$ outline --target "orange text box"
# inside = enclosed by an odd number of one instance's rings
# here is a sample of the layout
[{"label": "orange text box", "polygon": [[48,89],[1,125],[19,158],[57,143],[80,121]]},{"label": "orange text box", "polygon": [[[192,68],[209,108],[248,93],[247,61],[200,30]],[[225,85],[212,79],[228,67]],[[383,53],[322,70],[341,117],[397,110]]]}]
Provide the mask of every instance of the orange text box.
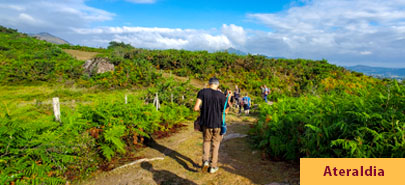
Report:
[{"label": "orange text box", "polygon": [[405,158],[300,158],[300,184],[303,185],[380,185],[384,184],[397,185],[405,185]]}]

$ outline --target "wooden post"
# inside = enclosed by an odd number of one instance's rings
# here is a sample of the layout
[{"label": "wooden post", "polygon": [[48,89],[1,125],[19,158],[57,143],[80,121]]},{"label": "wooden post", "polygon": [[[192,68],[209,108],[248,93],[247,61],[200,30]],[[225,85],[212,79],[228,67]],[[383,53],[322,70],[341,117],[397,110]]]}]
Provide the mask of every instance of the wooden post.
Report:
[{"label": "wooden post", "polygon": [[185,98],[184,99],[184,94],[182,97],[183,102]]},{"label": "wooden post", "polygon": [[171,94],[171,103],[173,103],[173,94]]},{"label": "wooden post", "polygon": [[153,104],[156,108],[156,110],[159,110],[160,109],[160,105],[158,95],[158,93],[156,93],[156,97],[154,99]]},{"label": "wooden post", "polygon": [[125,95],[125,104],[127,104],[127,95]]},{"label": "wooden post", "polygon": [[57,97],[55,97],[51,100],[53,100],[53,105],[55,120],[59,122],[61,122],[60,115],[60,107],[59,98]]},{"label": "wooden post", "polygon": [[158,93],[156,93],[156,97],[157,107],[156,105],[158,111],[160,108],[160,104],[158,96]]}]

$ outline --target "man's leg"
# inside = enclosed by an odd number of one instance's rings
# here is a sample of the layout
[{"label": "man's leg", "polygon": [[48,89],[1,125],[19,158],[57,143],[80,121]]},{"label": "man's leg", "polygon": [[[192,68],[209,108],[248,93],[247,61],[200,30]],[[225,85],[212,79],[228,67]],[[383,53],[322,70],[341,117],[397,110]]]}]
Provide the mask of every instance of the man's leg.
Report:
[{"label": "man's leg", "polygon": [[213,137],[212,130],[214,129],[206,128],[204,125],[203,132],[203,166],[205,161],[206,162],[209,161],[210,153],[211,149],[211,145],[212,135]]},{"label": "man's leg", "polygon": [[220,134],[221,128],[217,128],[213,129],[213,135],[212,139],[213,151],[211,167],[214,168],[218,167],[218,156],[220,143],[222,139],[222,136]]}]

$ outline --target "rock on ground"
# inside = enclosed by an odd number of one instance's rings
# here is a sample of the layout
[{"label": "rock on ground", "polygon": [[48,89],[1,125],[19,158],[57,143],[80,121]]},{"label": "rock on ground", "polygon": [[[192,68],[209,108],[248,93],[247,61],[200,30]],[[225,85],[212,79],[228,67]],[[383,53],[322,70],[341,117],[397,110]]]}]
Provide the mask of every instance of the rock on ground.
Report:
[{"label": "rock on ground", "polygon": [[114,71],[114,65],[110,63],[108,59],[106,58],[92,58],[94,59],[87,60],[83,66],[84,69],[86,73],[88,73],[90,76],[94,74],[105,73],[105,72]]}]

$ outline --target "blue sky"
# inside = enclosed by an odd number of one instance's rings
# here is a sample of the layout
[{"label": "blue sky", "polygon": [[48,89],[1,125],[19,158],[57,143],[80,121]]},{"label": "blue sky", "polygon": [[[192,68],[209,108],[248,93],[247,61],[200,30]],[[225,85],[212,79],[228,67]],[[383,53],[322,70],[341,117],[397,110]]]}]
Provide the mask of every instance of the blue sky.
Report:
[{"label": "blue sky", "polygon": [[331,63],[348,66],[355,65],[363,65],[389,67],[405,67],[405,0],[270,0],[266,1],[218,0],[205,0],[199,1],[191,0],[86,0],[0,0],[0,24],[9,27],[28,33],[48,32],[75,44],[97,47],[106,47],[110,41],[116,41],[128,43],[138,48],[203,50],[214,51],[226,49],[231,47],[254,54],[261,54],[278,57],[316,59],[326,59]]},{"label": "blue sky", "polygon": [[158,0],[153,3],[132,3],[127,1],[107,0],[90,0],[85,3],[90,6],[116,13],[113,20],[93,25],[99,25],[120,26],[124,25],[129,26],[155,27],[178,28],[207,29],[220,27],[224,24],[234,24],[253,29],[269,30],[269,28],[261,24],[257,24],[246,18],[246,13],[257,13],[276,12],[281,11],[289,7],[292,3],[296,4],[299,2],[288,0],[270,0],[266,1],[262,0],[257,1],[235,0],[207,0],[201,1],[193,0],[189,1],[181,0]]}]

